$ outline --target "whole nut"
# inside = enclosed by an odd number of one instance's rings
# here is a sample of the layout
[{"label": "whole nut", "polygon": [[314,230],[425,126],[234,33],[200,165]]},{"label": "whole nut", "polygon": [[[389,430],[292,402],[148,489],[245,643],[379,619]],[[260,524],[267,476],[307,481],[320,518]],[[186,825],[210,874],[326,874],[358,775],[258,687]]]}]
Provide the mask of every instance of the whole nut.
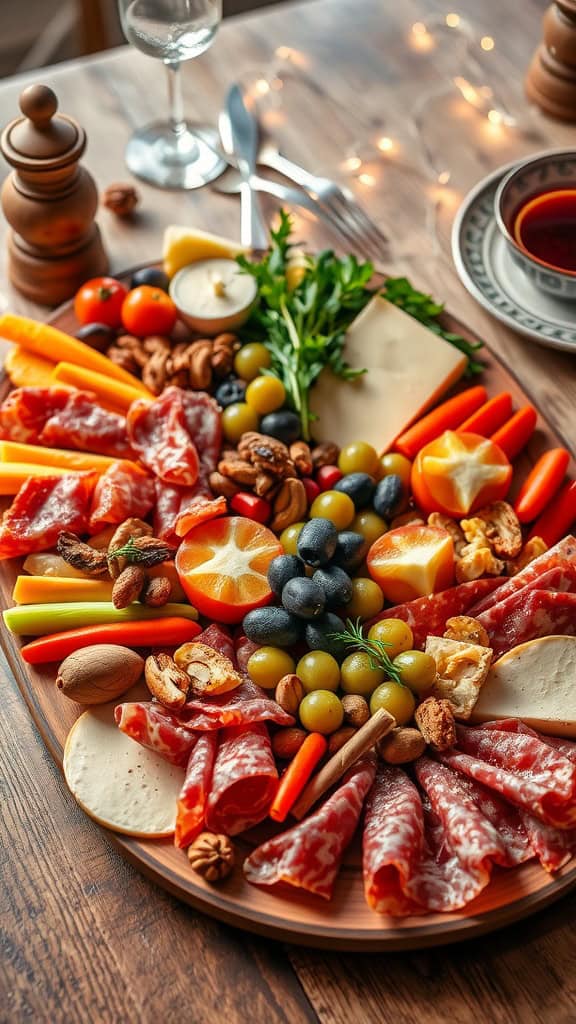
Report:
[{"label": "whole nut", "polygon": [[200,875],[207,881],[212,883],[220,881],[229,876],[234,866],[235,856],[234,847],[229,837],[225,835],[206,832],[201,832],[187,850],[188,858],[192,869]]},{"label": "whole nut", "polygon": [[274,755],[281,760],[290,760],[297,754],[308,734],[302,729],[294,727],[289,727],[278,730],[274,735],[271,742]]},{"label": "whole nut", "polygon": [[217,471],[213,471],[209,477],[209,483],[212,493],[218,496],[223,496],[227,498],[231,498],[242,490],[242,486],[234,481],[230,478],[225,476]]},{"label": "whole nut", "polygon": [[126,608],[134,601],[138,598],[146,582],[146,576],[142,568],[136,565],[128,565],[120,574],[114,582],[112,592],[112,603],[116,609],[122,609]]},{"label": "whole nut", "polygon": [[349,694],[342,698],[342,704],[344,711],[344,719],[347,724],[355,728],[359,728],[367,722],[370,717],[370,711],[367,701],[361,696],[353,694]]},{"label": "whole nut", "polygon": [[408,763],[414,761],[424,753],[426,746],[426,741],[418,729],[410,728],[396,728],[376,743],[376,748],[379,755],[386,763],[395,765]]},{"label": "whole nut", "polygon": [[129,217],[134,211],[139,202],[139,194],[131,183],[116,183],[106,187],[102,197],[102,202],[105,207],[120,217]]},{"label": "whole nut", "polygon": [[156,577],[146,578],[141,594],[141,599],[144,604],[150,607],[160,607],[166,604],[169,600],[171,595],[172,587],[170,580],[164,576],[158,576]]},{"label": "whole nut", "polygon": [[142,672],[145,662],[136,652],[123,646],[110,644],[96,644],[76,651],[66,657],[59,667],[55,685],[64,695],[80,704],[100,704],[115,699],[136,683]]},{"label": "whole nut", "polygon": [[282,709],[289,714],[294,716],[297,714],[298,708],[304,696],[304,688],[298,676],[292,673],[284,676],[277,684],[275,692],[275,699]]},{"label": "whole nut", "polygon": [[339,447],[334,442],[325,442],[316,446],[311,453],[312,462],[315,470],[327,465],[333,465],[337,464],[340,451]]},{"label": "whole nut", "polygon": [[329,756],[332,756],[338,752],[351,738],[357,731],[354,727],[349,726],[339,729],[330,736],[328,744],[328,752]]},{"label": "whole nut", "polygon": [[168,654],[162,652],[148,657],[145,663],[145,680],[151,694],[164,706],[171,709],[181,708],[185,702],[191,683],[190,678],[185,671],[177,666],[174,661]]},{"label": "whole nut", "polygon": [[305,516],[308,506],[308,502],[305,489],[302,481],[296,478],[289,478],[284,481],[274,501],[274,516],[269,528],[274,532],[279,532],[296,522],[300,521]]},{"label": "whole nut", "polygon": [[313,471],[313,465],[311,453],[309,446],[305,441],[297,441],[292,444],[289,450],[291,458],[300,476],[310,476]]}]

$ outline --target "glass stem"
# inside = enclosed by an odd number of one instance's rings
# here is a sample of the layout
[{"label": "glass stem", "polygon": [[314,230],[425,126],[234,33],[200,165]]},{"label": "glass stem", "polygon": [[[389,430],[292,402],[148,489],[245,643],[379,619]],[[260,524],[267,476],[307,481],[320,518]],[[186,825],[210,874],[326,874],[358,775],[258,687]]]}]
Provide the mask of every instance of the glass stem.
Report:
[{"label": "glass stem", "polygon": [[179,61],[175,61],[166,63],[168,78],[168,91],[170,111],[170,124],[173,132],[177,139],[186,132],[186,123],[184,117],[182,87]]}]

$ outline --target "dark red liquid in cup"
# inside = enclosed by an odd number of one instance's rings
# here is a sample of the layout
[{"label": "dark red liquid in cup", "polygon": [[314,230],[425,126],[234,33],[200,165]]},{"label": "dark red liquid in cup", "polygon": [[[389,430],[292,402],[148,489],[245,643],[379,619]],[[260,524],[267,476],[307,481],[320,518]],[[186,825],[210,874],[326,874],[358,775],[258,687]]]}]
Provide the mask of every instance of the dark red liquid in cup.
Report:
[{"label": "dark red liquid in cup", "polygon": [[[560,191],[545,193],[538,197],[533,197],[530,202],[520,209],[516,219],[521,218],[521,222],[517,227],[516,236],[522,246],[534,257],[555,268],[576,272],[576,190],[572,192]],[[522,216],[523,209],[527,211]]]}]

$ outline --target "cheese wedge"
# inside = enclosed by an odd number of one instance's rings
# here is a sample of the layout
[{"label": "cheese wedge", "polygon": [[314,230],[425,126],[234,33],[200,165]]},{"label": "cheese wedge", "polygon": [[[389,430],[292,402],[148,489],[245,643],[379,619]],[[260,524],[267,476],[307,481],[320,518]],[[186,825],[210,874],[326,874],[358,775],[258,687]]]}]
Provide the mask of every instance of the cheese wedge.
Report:
[{"label": "cheese wedge", "polygon": [[479,722],[512,717],[518,718],[539,731],[549,734],[576,738],[576,637],[550,636],[521,644],[500,658],[491,668],[471,716],[473,721]]},{"label": "cheese wedge", "polygon": [[328,370],[324,371],[311,394],[311,407],[320,419],[314,423],[314,436],[318,441],[331,440],[342,445],[356,438],[369,442],[379,451],[386,451],[400,433],[438,400],[463,374],[467,357],[400,309],[381,297],[375,296],[354,321],[347,334],[344,357],[353,368],[365,368],[369,371],[354,382],[345,382],[336,377]]},{"label": "cheese wedge", "polygon": [[221,257],[234,259],[237,255],[248,250],[232,240],[193,228],[184,226],[170,225],[165,229],[163,244],[163,263],[166,274],[171,278],[177,271],[190,264],[202,260]]},{"label": "cheese wedge", "polygon": [[89,710],[80,716],[68,735],[64,751],[63,768],[66,781],[75,799],[85,812],[100,824],[119,833],[146,838],[160,838],[173,834],[175,828],[176,806],[184,778],[184,771],[143,747],[120,731],[114,721],[115,701]]}]

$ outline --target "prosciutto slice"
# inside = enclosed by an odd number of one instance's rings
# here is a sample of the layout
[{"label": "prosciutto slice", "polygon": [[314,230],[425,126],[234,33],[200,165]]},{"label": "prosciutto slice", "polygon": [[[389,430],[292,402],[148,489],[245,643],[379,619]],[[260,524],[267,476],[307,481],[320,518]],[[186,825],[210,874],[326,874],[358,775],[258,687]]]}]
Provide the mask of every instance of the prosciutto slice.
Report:
[{"label": "prosciutto slice", "polygon": [[271,887],[282,884],[302,889],[329,900],[332,896],[334,885],[345,849],[349,845],[357,826],[364,801],[374,779],[375,765],[373,758],[366,756],[349,769],[338,788],[318,809],[298,825],[262,844],[244,861],[244,873],[247,880],[253,885]]},{"label": "prosciutto slice", "polygon": [[131,404],[127,419],[130,442],[147,468],[165,482],[182,486],[192,486],[198,478],[200,469],[199,455],[186,423],[183,396],[184,392],[176,387],[169,387],[152,402],[140,398]]},{"label": "prosciutto slice", "polygon": [[83,472],[56,477],[30,478],[25,481],[0,523],[0,559],[47,550],[55,546],[61,530],[81,534],[87,532],[90,500],[98,477],[95,472]]},{"label": "prosciutto slice", "polygon": [[218,741],[217,733],[206,733],[199,736],[189,757],[184,781],[177,805],[177,812],[175,832],[175,845],[179,848],[184,848],[191,844],[204,827],[207,800],[210,789]]},{"label": "prosciutto slice", "polygon": [[222,730],[214,767],[211,790],[208,799],[206,813],[206,825],[209,830],[232,836],[244,831],[263,820],[267,814],[277,788],[278,775],[267,729],[264,724],[257,723],[226,728]]},{"label": "prosciutto slice", "polygon": [[576,563],[576,537],[569,535],[561,540],[553,547],[532,561],[521,571],[508,579],[490,594],[481,596],[469,610],[468,614],[475,617],[540,578],[548,569]]},{"label": "prosciutto slice", "polygon": [[115,721],[120,730],[143,746],[155,752],[171,763],[182,767],[186,766],[193,748],[197,740],[197,734],[191,729],[180,721],[178,717],[156,702],[127,702],[117,706],[114,711]]},{"label": "prosciutto slice", "polygon": [[100,478],[95,488],[92,500],[89,529],[93,535],[107,526],[120,523],[130,517],[145,518],[153,506],[155,498],[155,488],[153,479],[144,471],[139,469],[134,463],[120,461],[111,465]]},{"label": "prosciutto slice", "polygon": [[39,444],[43,428],[48,419],[67,404],[71,393],[69,388],[59,387],[47,388],[35,387],[14,388],[0,406],[0,437],[4,440],[35,444]]},{"label": "prosciutto slice", "polygon": [[125,417],[102,408],[98,405],[96,396],[87,392],[75,391],[70,393],[66,404],[50,415],[45,424],[38,439],[38,444],[59,448],[71,448],[105,455],[121,459],[135,459],[136,455],[129,443]]}]

